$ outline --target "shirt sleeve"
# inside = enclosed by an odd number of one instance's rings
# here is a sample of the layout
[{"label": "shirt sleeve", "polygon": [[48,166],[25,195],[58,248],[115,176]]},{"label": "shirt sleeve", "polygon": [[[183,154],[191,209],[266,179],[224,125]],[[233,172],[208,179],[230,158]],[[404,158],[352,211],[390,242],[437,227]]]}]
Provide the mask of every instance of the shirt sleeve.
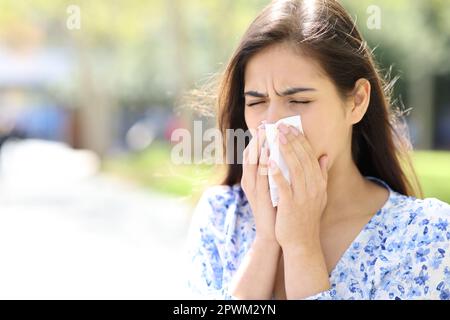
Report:
[{"label": "shirt sleeve", "polygon": [[220,216],[223,212],[216,210],[214,204],[214,188],[204,192],[194,210],[188,234],[187,249],[188,268],[187,277],[187,287],[195,299],[210,299],[231,300],[234,298],[227,293],[227,287],[223,280],[223,259],[221,256],[220,245],[223,240],[224,228],[224,219]]},{"label": "shirt sleeve", "polygon": [[302,300],[335,300],[336,294],[336,290],[333,288],[330,289],[305,298]]},{"label": "shirt sleeve", "polygon": [[[225,245],[226,233],[226,212],[223,207],[224,199],[232,201],[233,197],[228,194],[223,192],[223,189],[211,188],[203,193],[194,210],[192,217],[188,235],[187,248],[188,270],[186,284],[192,298],[197,299],[232,300],[239,300],[230,294],[228,289],[229,281],[225,275],[224,265],[228,262]],[[336,290],[333,288],[306,298],[304,300],[333,300],[336,296]]]},{"label": "shirt sleeve", "polygon": [[399,240],[404,248],[401,252],[395,252],[396,256],[401,257],[400,262],[392,268],[388,268],[382,273],[386,276],[380,280],[380,284],[375,293],[373,299],[422,300],[450,300],[450,205],[433,198],[424,200],[419,206],[410,209],[406,231]]},{"label": "shirt sleeve", "polygon": [[415,259],[416,259],[415,270],[414,287],[413,292],[419,292],[414,298],[419,298],[437,300],[450,300],[450,225],[450,205],[436,199],[428,199],[425,209],[433,218],[428,219],[426,218],[421,221],[423,227],[419,229],[424,245],[416,250]]}]

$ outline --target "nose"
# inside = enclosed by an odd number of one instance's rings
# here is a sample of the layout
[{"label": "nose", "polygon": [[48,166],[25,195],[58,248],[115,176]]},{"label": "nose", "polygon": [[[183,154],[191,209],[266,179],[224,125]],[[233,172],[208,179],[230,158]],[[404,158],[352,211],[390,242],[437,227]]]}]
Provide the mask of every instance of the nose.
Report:
[{"label": "nose", "polygon": [[278,121],[280,119],[289,116],[286,111],[284,109],[282,105],[278,105],[275,103],[271,102],[267,110],[266,117],[267,124],[268,123],[274,123]]}]

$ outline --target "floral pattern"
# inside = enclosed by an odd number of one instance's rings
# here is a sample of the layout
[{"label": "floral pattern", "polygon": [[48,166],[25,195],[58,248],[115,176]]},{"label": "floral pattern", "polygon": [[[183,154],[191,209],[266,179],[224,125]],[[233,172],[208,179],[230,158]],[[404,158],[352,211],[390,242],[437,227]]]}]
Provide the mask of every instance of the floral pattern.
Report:
[{"label": "floral pattern", "polygon": [[[437,299],[450,300],[450,205],[435,198],[419,199],[403,195],[393,190],[382,180],[372,177],[365,177],[375,181],[389,189],[389,198],[382,208],[375,214],[346,250],[329,276],[331,286],[328,290],[307,298],[312,300],[335,299]],[[214,186],[204,192],[194,211],[188,238],[187,251],[189,266],[187,285],[199,298],[220,299],[234,299],[228,292],[229,283],[253,241],[256,231],[250,206],[240,185],[230,186]]]}]

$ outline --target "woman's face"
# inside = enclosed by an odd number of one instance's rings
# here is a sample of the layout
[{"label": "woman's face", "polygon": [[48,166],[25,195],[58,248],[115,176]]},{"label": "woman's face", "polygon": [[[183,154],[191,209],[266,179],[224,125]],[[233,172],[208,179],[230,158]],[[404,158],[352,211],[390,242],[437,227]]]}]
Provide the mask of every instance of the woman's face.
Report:
[{"label": "woman's face", "polygon": [[245,75],[245,120],[249,129],[256,129],[263,120],[273,123],[282,118],[297,115],[301,116],[304,133],[311,145],[317,159],[327,153],[331,165],[339,154],[341,154],[351,139],[351,125],[346,113],[344,102],[339,95],[336,87],[313,59],[295,53],[287,44],[280,44],[265,49],[251,58],[246,66]]}]

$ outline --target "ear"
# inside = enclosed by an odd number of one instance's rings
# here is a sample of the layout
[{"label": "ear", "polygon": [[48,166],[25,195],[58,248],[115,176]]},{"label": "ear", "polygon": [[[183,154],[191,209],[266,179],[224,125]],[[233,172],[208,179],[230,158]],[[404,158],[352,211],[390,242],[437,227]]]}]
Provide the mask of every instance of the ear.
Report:
[{"label": "ear", "polygon": [[349,115],[351,124],[355,124],[361,121],[365,114],[368,108],[370,101],[371,86],[370,82],[366,79],[360,79],[356,81],[355,86],[349,101],[351,109]]}]

